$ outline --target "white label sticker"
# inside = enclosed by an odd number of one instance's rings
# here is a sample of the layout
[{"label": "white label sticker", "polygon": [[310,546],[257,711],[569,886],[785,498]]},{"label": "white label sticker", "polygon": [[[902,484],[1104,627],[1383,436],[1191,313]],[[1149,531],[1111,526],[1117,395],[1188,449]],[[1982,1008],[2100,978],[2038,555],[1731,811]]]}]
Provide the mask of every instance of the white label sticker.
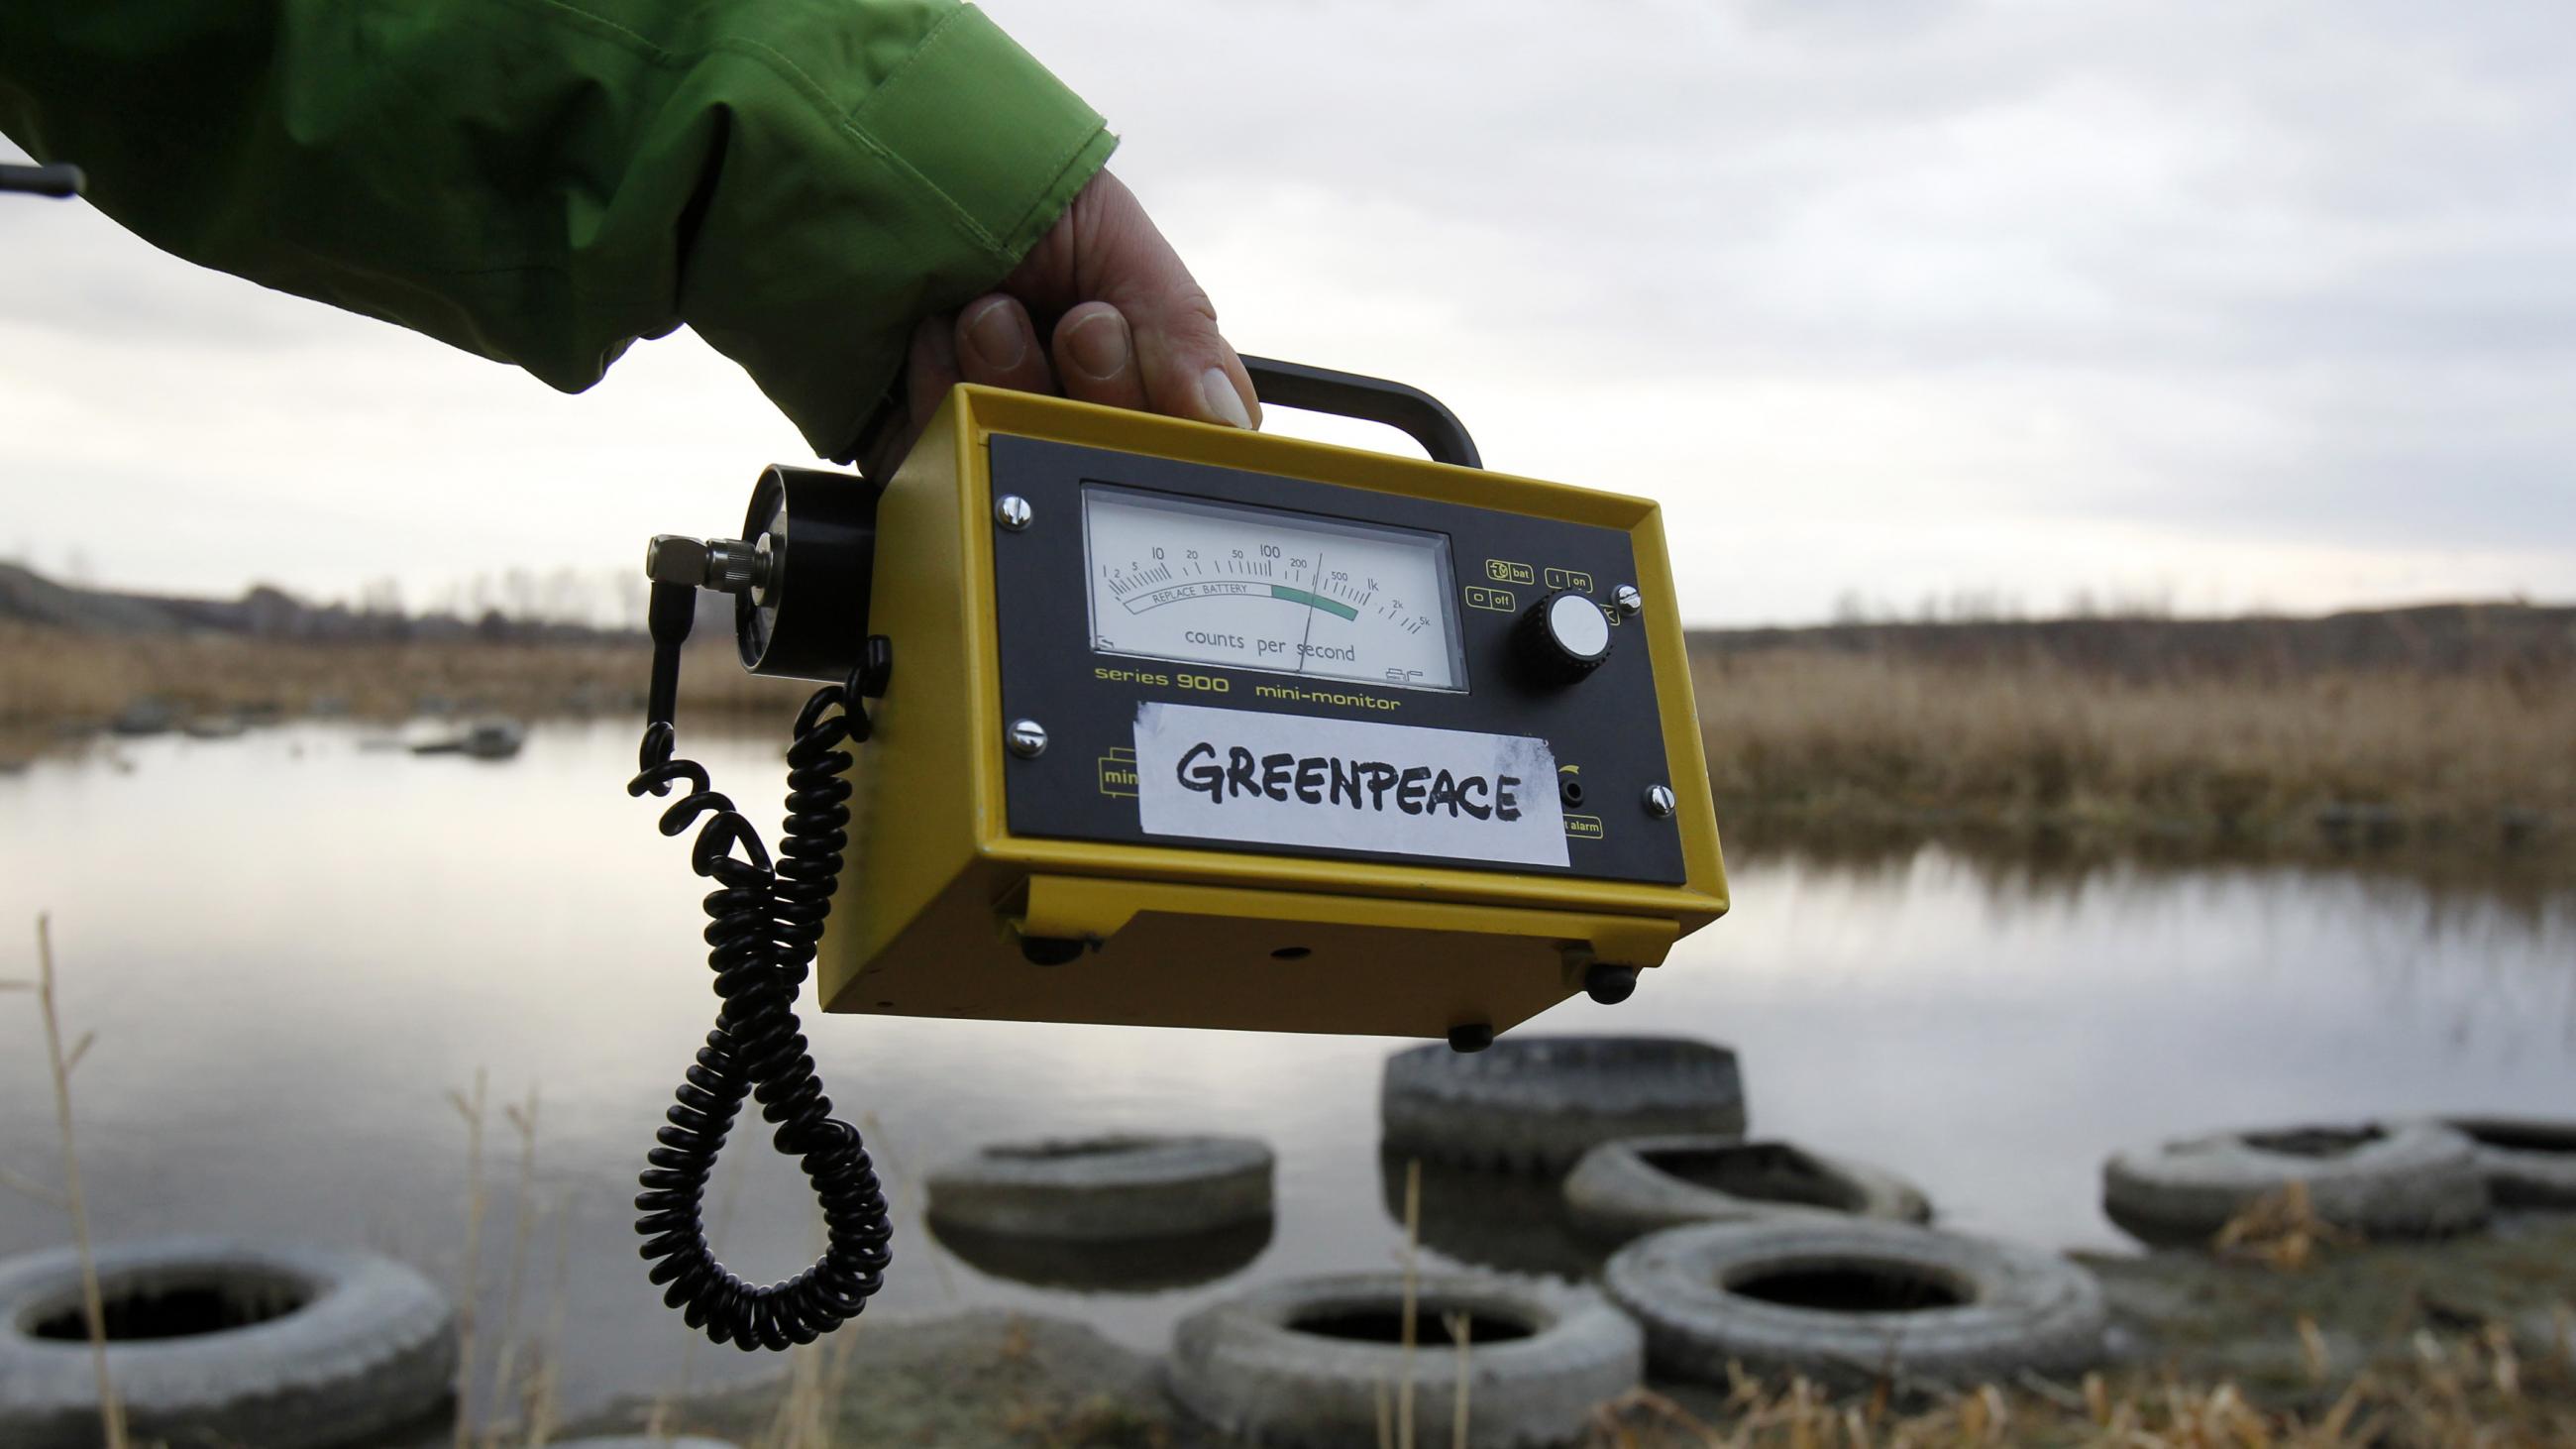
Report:
[{"label": "white label sticker", "polygon": [[1561,867],[1569,861],[1552,752],[1540,739],[1368,722],[1147,702],[1138,707],[1134,731],[1141,827],[1150,834]]}]

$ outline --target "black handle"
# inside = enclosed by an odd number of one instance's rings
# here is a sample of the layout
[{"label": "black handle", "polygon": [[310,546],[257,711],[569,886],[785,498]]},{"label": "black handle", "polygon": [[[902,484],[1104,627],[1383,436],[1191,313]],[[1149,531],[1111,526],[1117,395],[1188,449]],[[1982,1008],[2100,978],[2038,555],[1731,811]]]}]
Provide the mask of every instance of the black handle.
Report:
[{"label": "black handle", "polygon": [[1463,424],[1445,405],[1419,389],[1393,381],[1259,357],[1241,357],[1262,404],[1284,406],[1381,423],[1402,430],[1421,444],[1435,461],[1481,469],[1481,456]]},{"label": "black handle", "polygon": [[0,193],[19,192],[57,198],[77,197],[83,187],[85,178],[77,166],[60,163],[34,166],[0,163]]}]

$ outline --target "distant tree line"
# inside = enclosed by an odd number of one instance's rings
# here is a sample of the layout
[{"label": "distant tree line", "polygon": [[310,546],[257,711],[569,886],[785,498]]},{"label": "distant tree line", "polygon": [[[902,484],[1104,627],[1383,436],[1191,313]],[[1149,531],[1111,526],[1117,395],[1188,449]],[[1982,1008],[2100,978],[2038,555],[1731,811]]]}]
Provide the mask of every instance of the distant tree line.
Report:
[{"label": "distant tree line", "polygon": [[512,570],[444,590],[436,603],[419,613],[406,609],[398,582],[383,578],[363,586],[356,601],[310,601],[271,585],[255,585],[236,599],[217,599],[138,593],[63,584],[15,564],[0,563],[0,618],[87,631],[148,634],[210,632],[264,639],[321,642],[407,642],[574,643],[629,639],[642,631],[645,593],[640,576],[629,581],[628,571]]}]

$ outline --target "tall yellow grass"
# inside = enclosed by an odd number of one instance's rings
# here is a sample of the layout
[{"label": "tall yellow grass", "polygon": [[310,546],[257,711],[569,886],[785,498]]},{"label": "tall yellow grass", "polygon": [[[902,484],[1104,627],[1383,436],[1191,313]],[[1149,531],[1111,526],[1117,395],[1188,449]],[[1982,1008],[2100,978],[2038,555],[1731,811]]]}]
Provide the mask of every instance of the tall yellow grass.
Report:
[{"label": "tall yellow grass", "polygon": [[[139,698],[162,698],[183,712],[215,713],[258,707],[296,715],[326,705],[365,719],[407,718],[431,698],[465,709],[532,717],[640,708],[651,659],[644,644],[380,643],[308,643],[221,635],[125,636],[0,623],[0,729],[102,723]],[[720,639],[688,652],[683,669],[683,698],[694,708],[716,710],[791,709],[812,686],[747,676],[733,660],[730,645]]]},{"label": "tall yellow grass", "polygon": [[[2385,806],[2411,838],[2494,844],[2504,836],[2576,838],[2576,674],[2530,669],[2243,670],[2136,677],[2029,654],[1960,661],[1798,646],[1729,652],[1702,644],[1692,658],[1706,751],[1723,821],[1772,835],[1812,828],[1957,826],[2272,843],[2315,836],[2316,812],[2329,805]],[[334,703],[363,718],[400,719],[433,697],[460,709],[534,717],[637,709],[650,656],[637,644],[305,644],[221,636],[129,637],[0,624],[0,734],[106,720],[134,699],[159,695],[187,713],[269,706],[291,714]],[[744,675],[721,638],[691,649],[683,668],[683,722],[733,714],[784,720],[810,685]]]},{"label": "tall yellow grass", "polygon": [[1722,814],[1883,825],[1949,821],[2023,828],[2097,829],[2116,834],[2261,835],[2313,830],[2318,809],[2333,804],[2387,805],[2413,827],[2487,839],[2509,822],[2545,830],[2522,812],[2576,813],[2576,678],[2491,673],[2329,672],[2300,676],[2125,679],[2043,659],[1951,664],[1876,654],[1788,648],[1731,654],[1698,650],[1692,664],[1709,767]]}]

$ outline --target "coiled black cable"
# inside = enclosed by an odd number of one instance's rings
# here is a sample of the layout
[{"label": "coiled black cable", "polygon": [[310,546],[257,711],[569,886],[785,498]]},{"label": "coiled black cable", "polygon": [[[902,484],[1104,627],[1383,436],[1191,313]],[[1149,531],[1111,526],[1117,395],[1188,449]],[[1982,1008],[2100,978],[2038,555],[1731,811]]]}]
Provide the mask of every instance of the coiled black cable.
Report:
[{"label": "coiled black cable", "polygon": [[[695,761],[675,758],[676,731],[667,718],[648,723],[629,794],[663,796],[682,782],[688,791],[659,817],[661,833],[673,837],[698,824],[691,864],[720,887],[706,896],[708,958],[722,1006],[657,1135],[636,1202],[651,1279],[691,1326],[748,1351],[807,1343],[859,1314],[884,1281],[890,1233],[885,1197],[856,1129],[831,1115],[794,1008],[828,915],[847,841],[850,753],[839,747],[868,739],[871,725],[861,698],[882,689],[881,640],[871,640],[870,659],[843,684],[819,689],[800,710],[788,759],[787,813],[775,868],[756,831]],[[823,1256],[793,1279],[763,1287],[747,1283],[715,1260],[703,1224],[704,1197],[714,1163],[746,1095],[757,1099],[778,1151],[797,1158],[819,1201],[829,1234]]]}]

